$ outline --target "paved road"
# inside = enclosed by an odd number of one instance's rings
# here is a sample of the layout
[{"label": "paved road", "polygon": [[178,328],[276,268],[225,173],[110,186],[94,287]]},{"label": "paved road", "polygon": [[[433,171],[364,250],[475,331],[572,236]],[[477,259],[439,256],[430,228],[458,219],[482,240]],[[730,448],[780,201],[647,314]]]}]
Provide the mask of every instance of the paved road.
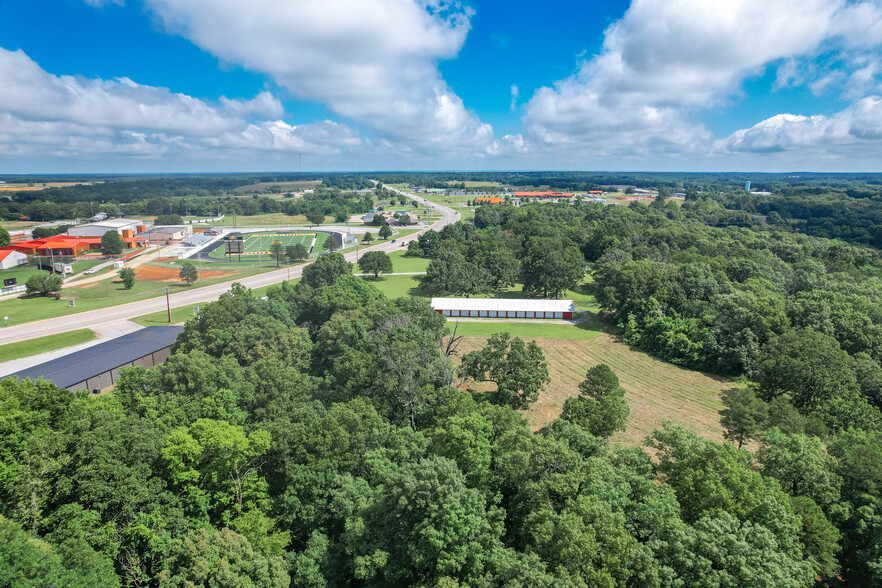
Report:
[{"label": "paved road", "polygon": [[[113,332],[116,327],[115,323],[150,313],[167,309],[165,296],[51,319],[28,323],[0,329],[0,345],[47,335],[55,334],[77,329],[88,328],[98,331]],[[172,308],[198,305],[205,302],[213,301],[229,289],[233,282],[238,282],[249,288],[254,289],[281,282],[289,278],[293,279],[302,276],[304,265],[281,269],[214,285],[172,294],[168,299]],[[429,228],[438,230],[442,227],[460,220],[460,214],[450,208],[430,202],[417,195],[387,188],[439,210],[443,216]],[[354,263],[357,255],[373,250],[390,252],[402,248],[401,243],[406,243],[416,238],[419,232],[400,239],[396,243],[386,242],[345,254],[346,260]]]}]

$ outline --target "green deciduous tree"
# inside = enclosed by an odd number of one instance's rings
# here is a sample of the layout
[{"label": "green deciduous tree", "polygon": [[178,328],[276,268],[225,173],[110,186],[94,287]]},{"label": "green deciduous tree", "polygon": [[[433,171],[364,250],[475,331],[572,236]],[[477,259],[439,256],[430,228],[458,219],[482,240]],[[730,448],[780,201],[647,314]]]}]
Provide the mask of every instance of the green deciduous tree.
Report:
[{"label": "green deciduous tree", "polygon": [[63,284],[63,277],[57,274],[47,275],[35,274],[28,278],[25,285],[27,294],[38,294],[44,296],[61,291]]},{"label": "green deciduous tree", "polygon": [[561,418],[575,422],[595,436],[608,437],[617,431],[623,431],[630,411],[629,407],[624,398],[625,392],[619,385],[618,376],[605,364],[600,364],[587,371],[586,378],[579,386],[580,396],[567,398],[564,405]]},{"label": "green deciduous tree", "polygon": [[366,232],[363,236],[361,240],[363,244],[368,244],[374,240],[373,236],[370,232]]},{"label": "green deciduous tree", "polygon": [[302,282],[312,288],[316,288],[332,285],[340,276],[352,273],[352,264],[346,261],[342,254],[334,253],[330,253],[321,256],[314,262],[308,266],[303,271]]},{"label": "green deciduous tree", "polygon": [[441,249],[430,263],[424,276],[420,278],[421,287],[441,294],[464,295],[477,294],[488,290],[487,274],[482,269],[467,261],[463,254],[455,250]]},{"label": "green deciduous tree", "polygon": [[252,546],[247,538],[229,529],[214,531],[202,528],[173,541],[169,548],[164,570],[159,577],[159,585],[171,587],[211,586],[219,588],[235,588],[245,586],[257,588],[286,588],[291,584],[283,558],[279,556],[266,557]]},{"label": "green deciduous tree", "polygon": [[124,285],[125,289],[130,289],[134,286],[135,280],[135,270],[129,267],[125,267],[119,270],[118,274],[122,281]]},{"label": "green deciduous tree", "polygon": [[491,336],[486,346],[463,357],[461,369],[463,375],[478,382],[493,382],[497,389],[489,393],[489,398],[496,404],[511,406],[516,409],[524,409],[537,399],[542,389],[550,380],[544,356],[540,347],[533,341],[526,343],[520,338],[516,337],[512,339],[509,333],[498,333]]},{"label": "green deciduous tree", "polygon": [[359,269],[365,273],[373,273],[376,280],[378,277],[379,273],[391,273],[393,270],[392,260],[388,254],[382,251],[368,251],[362,255],[358,262]]},{"label": "green deciduous tree", "polygon": [[273,241],[271,245],[270,250],[272,256],[276,261],[277,266],[278,268],[286,256],[285,246],[279,241]]},{"label": "green deciduous tree", "polygon": [[385,224],[379,228],[379,237],[385,240],[393,234],[391,227]]},{"label": "green deciduous tree", "polygon": [[731,389],[723,398],[726,409],[721,419],[721,423],[726,429],[724,437],[736,443],[739,449],[746,440],[755,438],[758,433],[764,429],[769,415],[768,405],[757,397],[753,387]]},{"label": "green deciduous tree", "polygon": [[565,290],[575,288],[585,275],[585,259],[578,247],[566,240],[550,237],[531,237],[527,242],[521,258],[521,274],[525,291],[540,293],[545,297],[558,298]]},{"label": "green deciduous tree", "polygon": [[102,252],[106,255],[117,255],[122,253],[125,247],[125,243],[121,239],[119,234],[115,231],[106,231],[101,238],[101,244]]},{"label": "green deciduous tree", "polygon": [[406,585],[416,584],[450,586],[476,583],[486,572],[491,554],[500,547],[503,511],[488,505],[478,491],[467,487],[463,475],[452,461],[437,457],[406,465],[387,485],[377,502],[365,510],[359,520],[349,523],[344,541],[347,549],[352,552],[355,579],[369,584]]},{"label": "green deciduous tree", "polygon": [[179,274],[179,278],[187,283],[188,286],[193,284],[198,278],[198,271],[195,265],[187,262],[184,262],[181,267]]},{"label": "green deciduous tree", "polygon": [[334,235],[329,235],[323,244],[323,248],[328,252],[333,252],[335,251],[340,247]]},{"label": "green deciduous tree", "polygon": [[301,243],[288,246],[284,251],[290,262],[301,262],[309,256],[309,250]]},{"label": "green deciduous tree", "polygon": [[10,233],[4,228],[0,227],[0,247],[4,247],[9,245],[11,241]]},{"label": "green deciduous tree", "polygon": [[306,217],[309,222],[312,226],[320,225],[324,222],[325,218],[324,212],[320,210],[314,210],[307,213]]},{"label": "green deciduous tree", "polygon": [[264,456],[270,445],[270,434],[259,430],[246,434],[242,428],[223,421],[201,418],[188,427],[181,427],[170,433],[162,450],[162,456],[167,464],[170,482],[179,489],[186,504],[195,517],[210,515],[215,524],[227,524],[247,511],[260,507],[266,498],[266,484],[260,473],[260,468],[265,460]]}]

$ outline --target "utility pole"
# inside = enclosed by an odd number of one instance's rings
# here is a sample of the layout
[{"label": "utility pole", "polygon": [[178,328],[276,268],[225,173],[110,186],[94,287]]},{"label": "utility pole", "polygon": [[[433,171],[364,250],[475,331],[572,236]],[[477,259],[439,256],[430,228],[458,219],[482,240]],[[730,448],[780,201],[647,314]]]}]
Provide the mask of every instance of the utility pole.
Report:
[{"label": "utility pole", "polygon": [[167,300],[168,324],[169,323],[171,323],[170,307],[169,290],[167,286],[165,289]]}]

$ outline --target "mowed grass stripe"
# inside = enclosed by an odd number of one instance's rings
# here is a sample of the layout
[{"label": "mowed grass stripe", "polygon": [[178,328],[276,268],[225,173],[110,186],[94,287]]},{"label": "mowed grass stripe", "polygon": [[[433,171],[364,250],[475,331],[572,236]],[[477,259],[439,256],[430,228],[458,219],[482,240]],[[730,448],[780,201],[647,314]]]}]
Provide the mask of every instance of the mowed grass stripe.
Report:
[{"label": "mowed grass stripe", "polygon": [[[721,397],[724,392],[737,386],[735,382],[707,374],[678,367],[631,348],[612,335],[602,334],[587,340],[535,338],[545,355],[551,381],[539,399],[525,415],[534,430],[539,430],[559,416],[566,398],[578,395],[578,387],[588,369],[600,363],[606,363],[617,373],[631,409],[626,432],[615,435],[612,442],[629,445],[638,445],[666,420],[683,425],[710,439],[721,440],[720,412],[723,408]],[[486,340],[482,337],[465,337],[459,349],[460,356],[484,345]]]}]

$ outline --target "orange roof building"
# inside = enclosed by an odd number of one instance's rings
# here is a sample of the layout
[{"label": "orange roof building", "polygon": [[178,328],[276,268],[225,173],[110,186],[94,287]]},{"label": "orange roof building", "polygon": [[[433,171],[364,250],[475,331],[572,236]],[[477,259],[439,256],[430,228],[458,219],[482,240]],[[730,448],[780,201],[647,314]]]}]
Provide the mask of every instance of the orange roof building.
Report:
[{"label": "orange roof building", "polygon": [[521,198],[569,198],[575,195],[572,193],[561,193],[550,191],[541,192],[535,191],[515,191],[514,196]]},{"label": "orange roof building", "polygon": [[[28,255],[47,256],[73,256],[82,254],[91,250],[101,250],[101,237],[75,237],[67,235],[56,235],[36,240],[12,242],[8,247]],[[146,244],[146,240],[141,238],[122,238],[129,248],[142,246]]]},{"label": "orange roof building", "polygon": [[481,204],[500,204],[505,202],[504,198],[494,197],[482,197],[475,199],[475,202]]}]

